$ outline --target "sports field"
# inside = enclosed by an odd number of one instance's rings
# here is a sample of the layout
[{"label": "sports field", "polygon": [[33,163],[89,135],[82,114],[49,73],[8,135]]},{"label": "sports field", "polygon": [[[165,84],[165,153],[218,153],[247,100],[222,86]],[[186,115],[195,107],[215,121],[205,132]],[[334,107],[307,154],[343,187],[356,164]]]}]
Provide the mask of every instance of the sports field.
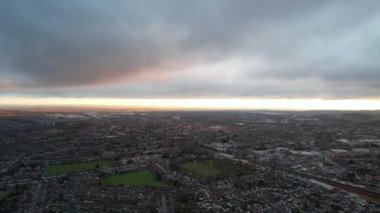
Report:
[{"label": "sports field", "polygon": [[8,190],[0,190],[0,201],[4,199],[9,195],[10,191]]},{"label": "sports field", "polygon": [[56,175],[72,173],[96,169],[98,167],[100,168],[117,166],[118,165],[118,161],[97,161],[95,162],[88,162],[76,163],[57,165],[53,165],[48,168],[46,175],[50,176],[52,175]]},{"label": "sports field", "polygon": [[207,180],[225,177],[229,176],[233,176],[245,173],[246,169],[238,165],[235,165],[228,161],[220,160],[205,160],[201,161],[195,161],[183,163],[179,165],[180,169],[181,169],[187,173],[202,179]]},{"label": "sports field", "polygon": [[164,182],[158,180],[155,175],[151,171],[147,170],[140,170],[142,171],[138,171],[125,174],[121,174],[113,175],[106,177],[101,180],[101,183],[105,185],[122,185],[141,186],[146,186],[161,187],[166,186]]}]

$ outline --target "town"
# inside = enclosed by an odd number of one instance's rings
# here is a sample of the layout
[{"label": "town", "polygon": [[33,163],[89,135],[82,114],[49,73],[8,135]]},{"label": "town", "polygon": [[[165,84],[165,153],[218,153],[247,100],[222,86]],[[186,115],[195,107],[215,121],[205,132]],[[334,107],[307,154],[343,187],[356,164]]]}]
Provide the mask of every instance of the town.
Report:
[{"label": "town", "polygon": [[214,111],[138,112],[24,112],[0,113],[0,212],[191,212],[380,212],[380,113],[376,111],[357,112],[353,111],[319,111],[291,112],[269,111]]}]

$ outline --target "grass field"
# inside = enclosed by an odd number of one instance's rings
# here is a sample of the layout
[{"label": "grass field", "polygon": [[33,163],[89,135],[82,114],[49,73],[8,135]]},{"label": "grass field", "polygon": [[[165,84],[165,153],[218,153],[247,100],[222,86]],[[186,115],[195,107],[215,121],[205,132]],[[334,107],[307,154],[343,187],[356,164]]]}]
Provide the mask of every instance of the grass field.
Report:
[{"label": "grass field", "polygon": [[92,170],[99,166],[99,168],[110,167],[118,165],[118,161],[97,161],[95,162],[73,163],[71,164],[53,165],[48,168],[46,175],[50,176],[52,175],[56,175],[72,173],[84,171]]},{"label": "grass field", "polygon": [[107,185],[123,185],[142,186],[146,186],[161,187],[165,186],[165,183],[161,181],[157,180],[156,176],[150,171],[148,170],[140,170],[142,171],[138,171],[125,174],[112,175],[104,178],[101,181],[102,184]]},{"label": "grass field", "polygon": [[222,160],[202,160],[204,161],[199,161],[187,162],[179,165],[180,169],[181,169],[187,173],[202,179],[204,180],[208,180],[225,177],[229,176],[233,176],[246,173],[246,169],[240,166],[232,164],[231,162]]},{"label": "grass field", "polygon": [[8,190],[0,190],[0,201],[4,199],[9,195],[10,191]]}]

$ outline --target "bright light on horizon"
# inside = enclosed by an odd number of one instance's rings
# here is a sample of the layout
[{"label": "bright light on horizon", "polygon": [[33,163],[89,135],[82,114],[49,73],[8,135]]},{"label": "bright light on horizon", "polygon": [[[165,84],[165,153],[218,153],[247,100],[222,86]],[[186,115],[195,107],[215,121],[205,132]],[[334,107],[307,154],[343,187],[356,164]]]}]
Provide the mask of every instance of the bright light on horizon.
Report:
[{"label": "bright light on horizon", "polygon": [[4,106],[27,107],[82,107],[80,106],[90,107],[129,108],[156,109],[179,110],[185,110],[189,109],[200,110],[254,110],[262,109],[267,110],[380,110],[380,99],[347,99],[337,100],[315,99],[265,99],[261,98],[257,99],[253,98],[238,98],[216,99],[132,99],[110,98],[60,98],[56,97],[46,98],[34,98],[28,97],[24,98],[14,97],[0,97],[0,107]]}]

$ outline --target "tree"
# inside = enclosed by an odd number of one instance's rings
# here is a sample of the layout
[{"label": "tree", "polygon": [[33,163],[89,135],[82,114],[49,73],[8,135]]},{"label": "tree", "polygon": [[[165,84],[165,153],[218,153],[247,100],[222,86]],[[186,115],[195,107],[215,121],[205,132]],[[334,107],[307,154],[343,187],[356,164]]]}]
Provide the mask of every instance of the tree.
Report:
[{"label": "tree", "polygon": [[170,157],[169,153],[163,153],[162,156],[162,158],[169,158]]}]

